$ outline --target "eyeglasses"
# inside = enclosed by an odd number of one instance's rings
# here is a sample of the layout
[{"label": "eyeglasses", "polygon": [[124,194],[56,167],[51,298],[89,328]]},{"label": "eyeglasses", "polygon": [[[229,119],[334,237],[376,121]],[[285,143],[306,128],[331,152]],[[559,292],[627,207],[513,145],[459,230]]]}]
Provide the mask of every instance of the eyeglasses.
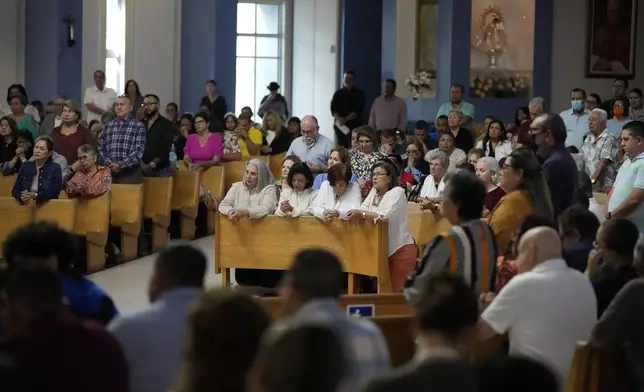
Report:
[{"label": "eyeglasses", "polygon": [[411,150],[406,150],[406,153],[409,154],[415,154],[419,153],[419,150],[415,149],[409,149]]},{"label": "eyeglasses", "polygon": [[590,105],[597,105],[598,103],[597,101],[591,100],[586,100],[586,103]]}]

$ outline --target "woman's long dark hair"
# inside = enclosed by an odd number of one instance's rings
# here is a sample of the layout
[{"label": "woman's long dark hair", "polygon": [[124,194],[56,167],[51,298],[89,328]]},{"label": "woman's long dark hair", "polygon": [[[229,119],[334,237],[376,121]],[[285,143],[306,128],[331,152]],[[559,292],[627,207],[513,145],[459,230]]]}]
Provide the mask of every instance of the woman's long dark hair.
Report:
[{"label": "woman's long dark hair", "polygon": [[[507,134],[505,126],[501,120],[493,119],[490,123],[483,138],[483,149],[488,151],[492,151],[491,140],[489,133],[490,127],[494,124],[499,124],[500,128],[500,133],[498,139],[498,144],[505,142],[507,139]],[[489,150],[488,148],[489,143]]]},{"label": "woman's long dark hair", "polygon": [[527,148],[521,148],[514,151],[508,156],[512,158],[512,169],[522,171],[523,180],[520,187],[528,196],[532,202],[534,207],[534,213],[545,218],[553,220],[554,216],[554,211],[548,186],[541,169],[541,165],[534,152]]},{"label": "woman's long dark hair", "polygon": [[[139,85],[135,80],[131,79],[127,81],[124,88],[125,91],[124,91],[123,95],[129,96],[128,93],[128,87],[130,83],[134,83],[134,84],[136,88],[136,96],[142,96],[139,86]],[[134,102],[131,103],[134,104]]]}]

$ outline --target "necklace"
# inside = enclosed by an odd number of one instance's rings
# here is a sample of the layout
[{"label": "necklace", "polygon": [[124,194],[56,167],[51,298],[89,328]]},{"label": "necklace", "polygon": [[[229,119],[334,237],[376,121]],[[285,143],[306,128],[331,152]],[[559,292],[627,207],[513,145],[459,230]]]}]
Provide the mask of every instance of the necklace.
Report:
[{"label": "necklace", "polygon": [[377,207],[378,207],[382,199],[382,196],[381,196],[376,193],[372,201],[372,206]]}]

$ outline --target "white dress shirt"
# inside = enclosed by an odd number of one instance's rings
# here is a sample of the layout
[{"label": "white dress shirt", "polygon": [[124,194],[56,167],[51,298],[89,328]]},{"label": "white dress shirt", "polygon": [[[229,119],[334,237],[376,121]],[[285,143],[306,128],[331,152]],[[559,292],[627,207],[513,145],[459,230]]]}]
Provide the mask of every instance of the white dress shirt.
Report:
[{"label": "white dress shirt", "polygon": [[[113,105],[117,97],[117,94],[115,90],[110,88],[105,87],[103,90],[100,90],[94,85],[85,90],[84,100],[84,104],[92,104],[104,110],[109,110]],[[88,123],[94,120],[101,121],[101,115],[88,110],[86,119]]]},{"label": "white dress shirt", "polygon": [[586,109],[581,113],[575,113],[571,108],[560,113],[560,115],[564,121],[566,127],[567,135],[565,144],[567,148],[569,146],[575,146],[580,152],[583,144],[583,138],[589,131],[588,124],[590,115],[590,111]]},{"label": "white dress shirt", "polygon": [[[506,157],[512,153],[512,148],[511,141],[505,139],[505,141],[498,143],[494,150],[494,158],[498,161]],[[476,144],[476,148],[484,150],[486,156],[490,156],[490,142],[483,146],[483,140],[479,140]]]},{"label": "white dress shirt", "polygon": [[388,256],[392,255],[399,249],[405,245],[414,244],[414,241],[409,231],[406,192],[403,188],[397,186],[384,194],[379,202],[377,202],[377,191],[373,187],[367,197],[362,204],[360,209],[367,212],[374,212],[378,214],[376,221],[380,219],[388,219]]},{"label": "white dress shirt", "polygon": [[358,184],[354,182],[347,183],[347,188],[344,194],[338,197],[336,196],[334,191],[328,180],[322,181],[322,183],[314,201],[313,206],[313,215],[320,219],[324,219],[324,210],[338,211],[340,219],[346,220],[348,211],[361,208],[362,198],[360,188]]},{"label": "white dress shirt", "polygon": [[[299,216],[312,215],[312,206],[317,193],[313,188],[308,188],[301,192],[299,192],[291,188],[283,188],[275,211],[275,215],[280,216],[290,216],[295,217]],[[281,203],[287,200],[293,208],[292,212],[283,212],[280,208]]]},{"label": "white dress shirt", "polygon": [[437,186],[434,179],[432,175],[428,175],[425,179],[419,195],[420,197],[433,198],[442,197],[445,185],[443,179],[445,178],[443,177]]}]

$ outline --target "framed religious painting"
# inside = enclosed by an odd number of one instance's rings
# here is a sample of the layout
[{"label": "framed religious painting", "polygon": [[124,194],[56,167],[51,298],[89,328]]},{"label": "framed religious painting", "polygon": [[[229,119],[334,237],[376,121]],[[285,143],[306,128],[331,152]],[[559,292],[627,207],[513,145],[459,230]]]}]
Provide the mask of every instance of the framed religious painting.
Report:
[{"label": "framed religious painting", "polygon": [[415,50],[416,56],[416,72],[425,71],[435,76],[437,68],[437,57],[438,9],[438,0],[417,0],[416,25],[416,46]]},{"label": "framed religious painting", "polygon": [[586,76],[590,78],[633,78],[635,73],[637,5],[637,0],[588,0],[588,16],[586,58]]}]

